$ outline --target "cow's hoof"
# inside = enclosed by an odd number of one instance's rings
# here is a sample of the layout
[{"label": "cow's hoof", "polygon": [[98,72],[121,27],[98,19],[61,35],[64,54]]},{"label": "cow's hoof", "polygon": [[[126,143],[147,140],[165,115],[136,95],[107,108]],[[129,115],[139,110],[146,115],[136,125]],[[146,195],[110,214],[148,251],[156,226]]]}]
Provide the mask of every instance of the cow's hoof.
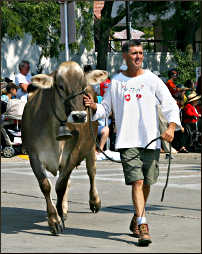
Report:
[{"label": "cow's hoof", "polygon": [[54,223],[53,225],[49,225],[50,229],[50,232],[53,234],[51,235],[55,235],[55,236],[60,234],[63,233],[65,226],[64,227],[64,222],[62,219],[60,223]]},{"label": "cow's hoof", "polygon": [[101,206],[101,201],[100,201],[97,203],[90,201],[89,202],[90,210],[94,213],[96,213],[100,210]]}]

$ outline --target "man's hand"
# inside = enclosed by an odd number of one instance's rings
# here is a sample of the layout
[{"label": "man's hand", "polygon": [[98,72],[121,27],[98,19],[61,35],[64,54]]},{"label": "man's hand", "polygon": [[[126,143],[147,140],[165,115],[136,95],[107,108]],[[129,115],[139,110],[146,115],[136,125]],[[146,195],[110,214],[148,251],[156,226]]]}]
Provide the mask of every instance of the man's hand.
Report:
[{"label": "man's hand", "polygon": [[176,124],[172,122],[170,123],[169,124],[169,125],[166,131],[161,135],[162,139],[170,143],[173,141],[174,137],[174,133],[176,126]]},{"label": "man's hand", "polygon": [[20,83],[20,86],[23,92],[27,92],[27,89],[29,84],[26,84]]},{"label": "man's hand", "polygon": [[84,104],[87,108],[89,106],[92,110],[96,111],[97,110],[97,106],[96,103],[95,103],[93,98],[91,94],[88,94],[88,96],[84,95]]}]

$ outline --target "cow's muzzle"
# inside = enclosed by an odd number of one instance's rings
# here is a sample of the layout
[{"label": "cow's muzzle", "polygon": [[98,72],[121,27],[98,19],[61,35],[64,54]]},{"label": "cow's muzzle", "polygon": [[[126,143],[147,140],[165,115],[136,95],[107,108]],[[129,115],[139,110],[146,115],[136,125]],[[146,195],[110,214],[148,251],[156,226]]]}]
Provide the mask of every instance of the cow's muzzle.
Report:
[{"label": "cow's muzzle", "polygon": [[72,111],[69,116],[67,120],[67,122],[72,123],[82,123],[87,122],[87,115],[86,111]]}]

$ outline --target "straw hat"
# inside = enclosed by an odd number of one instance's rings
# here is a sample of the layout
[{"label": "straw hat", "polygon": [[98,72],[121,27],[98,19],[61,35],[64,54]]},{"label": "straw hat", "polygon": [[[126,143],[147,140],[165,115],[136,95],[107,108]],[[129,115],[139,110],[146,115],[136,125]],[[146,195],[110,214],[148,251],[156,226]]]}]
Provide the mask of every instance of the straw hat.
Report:
[{"label": "straw hat", "polygon": [[194,91],[188,95],[187,99],[187,103],[189,103],[193,101],[199,100],[201,97],[201,95],[196,95],[198,94]]}]

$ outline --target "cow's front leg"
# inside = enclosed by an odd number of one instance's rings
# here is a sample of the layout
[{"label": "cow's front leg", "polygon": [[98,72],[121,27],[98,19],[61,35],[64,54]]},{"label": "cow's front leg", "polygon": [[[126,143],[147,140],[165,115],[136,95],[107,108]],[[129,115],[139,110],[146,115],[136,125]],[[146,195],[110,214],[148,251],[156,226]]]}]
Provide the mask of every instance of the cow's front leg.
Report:
[{"label": "cow's front leg", "polygon": [[59,215],[62,219],[63,221],[67,218],[68,204],[67,195],[68,197],[69,183],[69,178],[72,171],[73,167],[68,166],[67,169],[65,169],[61,170],[60,174],[55,187],[57,195],[57,200],[56,207]]},{"label": "cow's front leg", "polygon": [[63,232],[64,227],[64,223],[63,221],[58,214],[55,206],[52,201],[52,199],[50,195],[51,189],[51,184],[48,178],[45,178],[40,185],[40,187],[45,197],[47,206],[48,220],[48,224],[50,228],[50,232],[55,235],[56,235]]},{"label": "cow's front leg", "polygon": [[101,201],[98,195],[97,188],[96,190],[95,178],[96,172],[95,155],[95,148],[93,148],[86,158],[86,164],[87,172],[89,177],[90,183],[89,201],[89,204],[90,208],[93,213],[97,213],[100,210],[101,206]]},{"label": "cow's front leg", "polygon": [[49,180],[46,175],[46,173],[44,169],[41,165],[40,161],[38,160],[37,156],[31,155],[29,154],[30,159],[30,163],[34,173],[37,178],[40,188],[46,200],[47,209],[48,219],[48,224],[50,228],[50,232],[55,235],[56,235],[62,232],[63,230],[63,223],[57,212],[57,210],[53,202],[50,193],[51,195],[51,184]]},{"label": "cow's front leg", "polygon": [[70,179],[69,179],[67,183],[66,189],[65,193],[63,197],[62,205],[63,217],[65,221],[67,219],[68,209],[68,195],[70,187],[71,182]]}]

